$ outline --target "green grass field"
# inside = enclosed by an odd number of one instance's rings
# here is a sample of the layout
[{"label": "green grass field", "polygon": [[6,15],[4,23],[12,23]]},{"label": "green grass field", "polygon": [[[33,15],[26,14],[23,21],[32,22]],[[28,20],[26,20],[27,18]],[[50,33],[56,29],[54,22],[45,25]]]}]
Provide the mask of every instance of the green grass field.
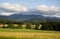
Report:
[{"label": "green grass field", "polygon": [[0,32],[0,39],[60,39],[60,31],[54,31],[42,30],[35,30],[23,29],[2,29],[1,27]]}]

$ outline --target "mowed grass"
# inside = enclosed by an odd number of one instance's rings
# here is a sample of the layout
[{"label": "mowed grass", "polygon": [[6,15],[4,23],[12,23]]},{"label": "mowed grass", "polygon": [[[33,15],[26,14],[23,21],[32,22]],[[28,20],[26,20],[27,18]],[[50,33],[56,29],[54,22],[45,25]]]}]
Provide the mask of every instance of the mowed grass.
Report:
[{"label": "mowed grass", "polygon": [[0,39],[60,39],[60,31],[53,31],[41,30],[35,30],[23,29],[0,29]]}]

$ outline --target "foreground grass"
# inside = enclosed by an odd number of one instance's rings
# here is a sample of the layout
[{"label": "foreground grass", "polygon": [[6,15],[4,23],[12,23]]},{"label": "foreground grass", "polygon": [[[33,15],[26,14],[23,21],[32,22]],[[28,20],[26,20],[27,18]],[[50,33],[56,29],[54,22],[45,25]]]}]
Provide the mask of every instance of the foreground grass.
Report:
[{"label": "foreground grass", "polygon": [[40,33],[56,33],[54,34],[59,33],[60,35],[60,31],[55,31],[43,30],[39,30],[27,29],[10,29],[4,28],[0,28],[0,32],[29,32]]},{"label": "foreground grass", "polygon": [[29,30],[25,29],[0,29],[0,39],[60,39],[60,31],[52,31],[40,30],[31,30],[27,29]]}]

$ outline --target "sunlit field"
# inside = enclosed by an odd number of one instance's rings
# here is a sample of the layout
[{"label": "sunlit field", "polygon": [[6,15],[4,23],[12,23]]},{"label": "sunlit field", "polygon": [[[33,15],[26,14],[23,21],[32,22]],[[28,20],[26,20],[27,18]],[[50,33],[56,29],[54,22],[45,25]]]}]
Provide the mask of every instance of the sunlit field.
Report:
[{"label": "sunlit field", "polygon": [[29,30],[25,29],[0,29],[0,39],[60,39],[60,31],[52,31],[40,30],[31,30],[27,29]]}]

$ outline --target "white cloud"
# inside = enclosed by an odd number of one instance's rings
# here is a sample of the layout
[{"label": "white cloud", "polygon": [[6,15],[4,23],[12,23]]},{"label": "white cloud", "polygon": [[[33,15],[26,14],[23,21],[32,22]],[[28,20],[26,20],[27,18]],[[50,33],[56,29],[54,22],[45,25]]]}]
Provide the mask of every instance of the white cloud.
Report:
[{"label": "white cloud", "polygon": [[56,12],[60,12],[60,8],[59,7],[51,6],[44,5],[40,5],[36,7],[37,10],[48,11]]},{"label": "white cloud", "polygon": [[36,7],[37,10],[48,11],[49,11],[49,7],[45,5],[40,5]]},{"label": "white cloud", "polygon": [[48,16],[51,17],[56,17],[60,18],[60,13],[57,13],[53,15],[42,15],[46,17]]},{"label": "white cloud", "polygon": [[58,17],[60,18],[60,13],[57,13],[53,16]]},{"label": "white cloud", "polygon": [[0,6],[0,8],[9,9],[9,10],[18,11],[27,11],[29,9],[25,6],[22,6],[18,4],[14,4],[6,3],[1,3]]},{"label": "white cloud", "polygon": [[4,12],[0,13],[0,14],[5,16],[9,16],[15,13],[9,13],[11,12],[7,13],[9,12]]},{"label": "white cloud", "polygon": [[58,7],[52,6],[51,5],[50,10],[56,12],[60,12],[60,8]]}]

